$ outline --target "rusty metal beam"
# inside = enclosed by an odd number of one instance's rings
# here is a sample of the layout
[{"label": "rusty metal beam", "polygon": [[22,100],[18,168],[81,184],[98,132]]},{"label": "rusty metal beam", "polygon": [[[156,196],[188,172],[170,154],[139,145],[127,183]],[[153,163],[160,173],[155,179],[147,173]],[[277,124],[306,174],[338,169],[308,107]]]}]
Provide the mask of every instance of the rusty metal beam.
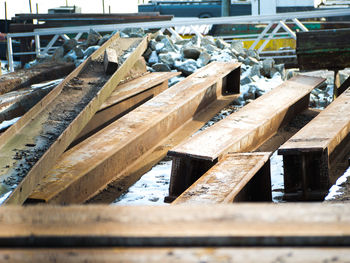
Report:
[{"label": "rusty metal beam", "polygon": [[172,147],[182,139],[192,134],[221,108],[238,96],[239,88],[240,63],[233,63],[213,62],[129,113],[65,153],[47,175],[53,178],[50,188],[45,188],[45,193],[41,195],[40,200],[51,203],[81,203],[94,196],[103,189],[113,180],[117,181],[117,194],[121,194],[130,185],[139,179],[143,172],[165,156],[168,149]]},{"label": "rusty metal beam", "polygon": [[349,155],[350,127],[350,115],[345,113],[350,112],[350,106],[349,102],[350,94],[350,89],[349,88],[307,125],[280,147],[278,154],[283,155],[284,167],[284,182],[286,195],[294,198],[306,200],[321,200],[328,191],[330,184],[335,182],[337,175],[332,173],[332,167],[339,159],[343,159]]},{"label": "rusty metal beam", "polygon": [[[117,33],[67,77],[61,84],[54,89],[39,103],[28,112],[15,124],[0,136],[1,193],[7,192],[19,183],[5,202],[9,204],[19,204],[23,203],[36,186],[54,164],[57,159],[81,131],[101,105],[109,96],[117,85],[126,75],[147,47],[148,39],[138,39],[120,38]],[[107,47],[116,48],[121,56],[130,48],[134,48],[132,52],[123,62],[117,71],[110,77],[105,76],[98,71],[101,67],[102,63],[100,58]],[[55,117],[61,111],[62,115]],[[65,105],[69,105],[68,110]],[[68,118],[65,116],[74,116]],[[50,137],[53,132],[54,136]]]},{"label": "rusty metal beam", "polygon": [[118,86],[108,99],[102,104],[100,108],[78,136],[73,143],[74,145],[83,140],[114,121],[118,119],[143,103],[157,95],[168,88],[168,79],[181,74],[180,72],[154,72]]},{"label": "rusty metal beam", "polygon": [[258,153],[240,153],[228,154],[200,178],[175,200],[172,204],[211,204],[228,203],[244,201],[272,201],[271,189],[270,164],[269,159],[272,153],[268,152],[260,152]]},{"label": "rusty metal beam", "polygon": [[327,205],[323,204],[285,204],[281,205],[271,204],[247,204],[240,203],[233,205],[185,205],[163,206],[67,206],[63,207],[45,206],[29,206],[21,207],[9,206],[0,208],[0,247],[52,247],[56,248],[69,247],[91,248],[96,247],[158,247],[171,247],[246,246],[256,247],[261,246],[350,246],[350,208],[348,204]]},{"label": "rusty metal beam", "polygon": [[277,132],[278,128],[285,124],[295,115],[308,107],[309,99],[309,94],[313,88],[318,86],[326,80],[324,79],[299,75],[285,82],[270,92],[262,96],[231,115],[202,132],[190,138],[167,153],[173,158],[173,162],[169,192],[169,197],[165,200],[172,201],[182,193],[201,176],[220,160],[223,156],[229,152],[246,152],[254,150],[270,138]]}]

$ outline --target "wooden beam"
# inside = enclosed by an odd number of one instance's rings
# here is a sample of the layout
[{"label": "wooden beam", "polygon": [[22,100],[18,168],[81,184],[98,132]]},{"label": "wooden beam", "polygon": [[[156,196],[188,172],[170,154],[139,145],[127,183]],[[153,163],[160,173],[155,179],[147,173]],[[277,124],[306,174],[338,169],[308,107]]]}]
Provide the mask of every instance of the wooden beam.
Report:
[{"label": "wooden beam", "polygon": [[350,242],[350,207],[346,204],[327,205],[318,203],[309,204],[305,203],[283,204],[240,204],[233,205],[203,205],[145,206],[141,207],[135,206],[67,206],[63,207],[41,206],[28,206],[22,207],[10,206],[0,207],[0,246],[8,248],[13,247],[51,247],[55,248],[66,247],[134,247],[146,246],[165,247],[169,246],[186,247],[190,246],[194,247],[248,246],[349,246]]},{"label": "wooden beam", "polygon": [[[120,194],[125,191],[130,184],[138,180],[142,174],[154,164],[166,155],[167,150],[186,136],[190,136],[195,131],[217,112],[217,105],[223,107],[238,96],[239,88],[240,63],[231,63],[213,62],[142,105],[68,151],[64,154],[53,168],[47,175],[53,178],[51,191],[46,196],[45,202],[64,204],[69,203],[81,203],[96,195],[112,181],[117,180],[118,184],[116,193]],[[181,135],[177,139],[169,138],[175,135],[177,129]],[[163,149],[164,143],[170,139],[169,145]],[[223,95],[232,95],[225,101]],[[221,98],[226,103],[217,103]]]},{"label": "wooden beam", "polygon": [[297,248],[262,247],[246,248],[163,248],[92,248],[88,249],[80,248],[59,248],[61,249],[47,248],[15,249],[0,249],[0,258],[1,262],[22,262],[27,263],[35,262],[42,263],[51,262],[74,262],[78,263],[89,262],[97,262],[101,263],[114,262],[144,263],[155,262],[169,263],[178,262],[185,262],[189,263],[202,262],[213,262],[264,263],[278,262],[281,261],[288,263],[301,263],[305,262],[314,263],[334,261],[337,262],[348,262],[350,259],[350,252],[348,247],[339,248],[331,247]]},{"label": "wooden beam", "polygon": [[307,125],[280,147],[279,154],[283,155],[284,167],[284,178],[285,192],[295,198],[307,200],[321,200],[328,191],[330,184],[335,182],[337,175],[333,173],[331,168],[336,164],[339,159],[343,159],[349,155],[350,114],[341,114],[350,111],[350,106],[349,102],[350,94],[350,89],[349,88]]},{"label": "wooden beam", "polygon": [[64,77],[70,74],[75,68],[74,63],[43,63],[28,69],[21,69],[15,72],[10,73],[0,76],[0,95],[8,92],[16,90],[25,88],[33,84],[39,83],[45,81],[57,79]]},{"label": "wooden beam", "polygon": [[[0,122],[4,120],[10,120],[24,115],[28,111],[56,86],[51,84],[49,87],[45,87],[34,89],[29,89],[18,91],[10,96],[10,94],[5,94],[0,96],[0,100],[7,101],[0,104]],[[146,63],[143,57],[138,60],[125,78],[121,83],[125,83],[141,76],[147,74]]]},{"label": "wooden beam", "polygon": [[272,201],[271,189],[270,166],[269,159],[272,153],[263,153],[244,153],[228,154],[225,157],[202,176],[174,201],[173,204],[210,204],[229,203],[243,201]]},{"label": "wooden beam", "polygon": [[119,65],[118,62],[118,58],[117,54],[115,50],[110,48],[107,48],[104,53],[104,70],[106,74],[113,74],[117,69]]},{"label": "wooden beam", "polygon": [[[181,74],[176,72],[158,72],[156,73],[151,73],[139,78],[121,85],[117,88],[101,107],[102,108],[98,111],[73,143],[75,145],[82,141],[96,132],[119,118],[155,96],[168,88],[168,78]],[[49,200],[52,193],[56,191],[56,186],[54,182],[58,180],[49,176],[46,176],[40,183],[27,200],[26,203],[43,202]]]},{"label": "wooden beam", "polygon": [[111,95],[101,106],[94,116],[77,137],[73,143],[74,145],[90,136],[109,124],[118,119],[124,115],[160,93],[168,88],[168,79],[181,74],[178,72],[155,72],[150,74],[147,74],[141,77],[125,83],[117,87],[115,91]]},{"label": "wooden beam", "polygon": [[[119,38],[118,34],[110,39],[75,70],[58,86],[54,89],[38,104],[28,112],[15,124],[0,136],[1,159],[0,159],[1,167],[5,167],[0,170],[2,181],[2,193],[13,189],[16,184],[19,184],[5,202],[9,204],[22,204],[59,157],[79,133],[128,72],[147,47],[148,38],[143,39]],[[101,63],[100,58],[106,48],[112,45],[122,55],[131,45],[138,45],[112,76],[107,78],[99,71]]]},{"label": "wooden beam", "polygon": [[296,52],[300,69],[305,70],[313,70],[324,69],[339,70],[350,66],[350,41],[349,37],[350,29],[346,28],[342,29],[336,29],[322,30],[303,32],[297,32],[297,43]]},{"label": "wooden beam", "polygon": [[215,124],[206,130],[188,139],[173,149],[168,153],[173,159],[168,201],[172,201],[182,193],[201,176],[220,160],[223,156],[229,152],[248,152],[256,149],[275,134],[281,126],[285,124],[295,115],[308,107],[309,99],[309,94],[311,90],[325,81],[325,79],[299,75],[285,82],[273,90],[250,103],[241,109]]}]

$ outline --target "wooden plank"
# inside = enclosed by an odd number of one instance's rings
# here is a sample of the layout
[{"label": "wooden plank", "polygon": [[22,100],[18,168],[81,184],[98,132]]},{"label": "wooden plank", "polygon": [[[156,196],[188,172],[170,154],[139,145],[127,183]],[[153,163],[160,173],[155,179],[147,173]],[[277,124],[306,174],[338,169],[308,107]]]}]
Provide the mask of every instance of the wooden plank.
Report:
[{"label": "wooden plank", "polygon": [[25,20],[40,19],[61,18],[92,18],[90,17],[101,18],[99,17],[105,18],[118,17],[123,18],[145,16],[158,16],[161,14],[158,12],[141,12],[139,13],[122,13],[112,14],[90,13],[74,13],[52,14],[37,14],[23,13],[15,14],[14,20],[16,21]]},{"label": "wooden plank", "polygon": [[350,66],[350,41],[349,39],[350,29],[340,29],[322,30],[303,32],[297,32],[297,45],[296,50],[299,66],[302,70],[325,69],[342,69]]},{"label": "wooden plank", "polygon": [[[181,74],[177,72],[157,72],[155,73],[147,74],[146,76],[124,84],[108,98],[99,111],[94,116],[77,137],[70,147],[72,147],[100,130],[142,104],[152,98],[159,94],[168,88],[168,83],[167,78]],[[40,202],[43,200],[50,200],[46,195],[51,192],[53,178],[49,178],[45,177],[40,184],[28,198],[26,202]],[[161,82],[160,84],[154,86],[152,85]],[[150,85],[148,87],[144,85]]]},{"label": "wooden plank", "polygon": [[226,118],[218,122],[206,130],[190,138],[167,153],[173,158],[173,162],[168,200],[172,201],[191,185],[228,152],[248,152],[256,149],[275,134],[279,128],[290,120],[295,115],[308,107],[309,99],[309,94],[311,90],[325,81],[325,79],[299,75],[285,82],[270,92],[262,96]]},{"label": "wooden plank", "polygon": [[45,81],[57,79],[64,77],[70,74],[75,68],[74,63],[43,63],[28,69],[21,69],[15,72],[6,74],[0,77],[0,95],[11,91],[20,89],[25,88],[33,84],[39,83]]},{"label": "wooden plank", "polygon": [[330,184],[335,182],[337,176],[332,174],[331,169],[337,160],[349,155],[350,118],[349,114],[342,114],[350,111],[350,106],[349,102],[350,94],[350,89],[348,89],[325,109],[318,116],[280,147],[279,154],[283,155],[284,163],[284,175],[285,193],[293,193],[303,199],[314,199],[321,200],[328,191]]},{"label": "wooden plank", "polygon": [[165,157],[168,151],[186,139],[201,128],[219,112],[224,108],[228,106],[231,102],[239,96],[237,95],[224,95],[226,96],[219,97],[209,105],[194,115],[192,119],[189,120],[165,139],[160,141],[148,152],[147,152],[137,161],[133,165],[128,171],[111,183],[101,192],[88,201],[88,203],[101,203],[105,204],[113,202],[144,174]]},{"label": "wooden plank", "polygon": [[56,249],[52,248],[10,249],[5,248],[0,250],[0,258],[1,262],[64,262],[85,262],[96,262],[100,263],[109,262],[147,263],[152,262],[172,263],[177,262],[195,263],[202,262],[231,262],[254,263],[258,262],[263,263],[279,262],[292,263],[302,263],[307,262],[311,263],[328,262],[346,262],[350,261],[350,252],[348,247],[342,248],[327,247],[305,248],[281,248],[277,247],[273,248],[269,247],[241,248],[142,248],[115,248],[92,248],[88,249],[70,248],[64,248]]},{"label": "wooden plank", "polygon": [[235,205],[206,205],[142,206],[67,206],[63,207],[45,206],[27,206],[23,207],[7,206],[0,208],[0,247],[14,247],[98,247],[173,246],[270,246],[350,246],[350,206],[346,204],[327,205],[319,203],[259,204],[246,204],[240,203]]},{"label": "wooden plank", "polygon": [[[163,141],[177,130],[181,130],[186,124],[206,110],[211,104],[225,95],[236,94],[230,97],[231,101],[238,96],[240,67],[240,63],[231,63],[213,62],[184,80],[150,100],[68,151],[63,155],[48,175],[53,178],[51,191],[47,195],[46,202],[65,204],[66,203],[81,203],[94,196],[113,180],[117,179],[121,184],[117,189],[119,194],[126,190],[125,185],[138,180],[141,174],[131,172],[136,167],[141,170],[149,166],[151,160],[142,158],[145,154],[150,154],[154,151],[159,151],[162,155],[157,155],[156,159],[162,158],[167,152],[158,148]],[[195,131],[191,128],[184,131],[188,136]]]},{"label": "wooden plank", "polygon": [[[18,185],[7,199],[5,203],[23,203],[28,196],[59,157],[88,122],[118,84],[125,76],[147,47],[148,38],[143,39],[119,38],[118,33],[109,40],[74,71],[58,86],[54,89],[38,104],[28,112],[15,124],[0,136],[1,157],[0,155],[2,185],[1,192],[3,193],[13,189],[16,184]],[[100,58],[106,47],[117,48],[119,53],[123,54],[132,44],[137,46],[112,77],[107,78],[99,72],[101,62]],[[49,127],[57,127],[57,130]],[[91,94],[89,98],[86,94]],[[81,107],[78,111],[76,107]],[[67,102],[70,107],[67,108]]]},{"label": "wooden plank", "polygon": [[78,135],[73,143],[74,145],[95,133],[112,122],[118,119],[141,104],[157,95],[168,88],[168,79],[181,74],[178,72],[153,72],[155,73],[148,74],[141,77],[125,83],[117,87],[115,91],[111,95],[101,106],[99,110],[84,128],[82,132]]},{"label": "wooden plank", "polygon": [[117,69],[119,65],[118,63],[118,59],[117,54],[115,50],[110,48],[107,48],[104,53],[104,70],[106,74],[113,74]]},{"label": "wooden plank", "polygon": [[228,154],[207,172],[202,176],[174,201],[173,204],[210,204],[229,203],[241,201],[272,201],[271,190],[270,167],[269,159],[272,153],[261,153],[244,153]]},{"label": "wooden plank", "polygon": [[[8,93],[0,96],[0,100],[7,101],[0,104],[0,121],[6,120],[10,120],[23,115],[33,107],[37,103],[57,85],[53,85],[48,83],[49,87],[45,87],[33,89],[29,89]],[[146,63],[143,57],[135,63],[133,67],[125,78],[119,84],[125,83],[141,76],[147,74]]]}]

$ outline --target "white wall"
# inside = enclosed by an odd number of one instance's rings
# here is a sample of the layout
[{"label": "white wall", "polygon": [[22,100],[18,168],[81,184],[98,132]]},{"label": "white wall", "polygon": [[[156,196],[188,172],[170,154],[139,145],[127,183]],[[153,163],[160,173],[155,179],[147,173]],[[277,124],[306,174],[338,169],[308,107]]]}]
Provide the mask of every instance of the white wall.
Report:
[{"label": "white wall", "polygon": [[277,0],[277,6],[291,7],[296,6],[312,6],[316,7],[323,1],[321,0]]},{"label": "white wall", "polygon": [[[276,14],[276,4],[277,6],[276,0],[251,0],[252,8],[252,15],[271,15]],[[259,1],[260,3],[260,10],[259,7]]]},{"label": "white wall", "polygon": [[[29,0],[0,0],[0,19],[4,19],[5,17],[4,3],[7,2],[7,14],[9,20],[12,17],[17,13],[29,13]],[[108,13],[108,7],[110,4],[112,13],[137,13],[137,4],[138,0],[105,0],[105,12]],[[68,0],[68,5],[75,5],[80,7],[83,13],[103,13],[102,0]],[[32,10],[35,14],[36,10],[36,3],[38,3],[39,13],[47,13],[48,9],[61,6],[65,6],[66,0],[31,0],[32,4]]]}]

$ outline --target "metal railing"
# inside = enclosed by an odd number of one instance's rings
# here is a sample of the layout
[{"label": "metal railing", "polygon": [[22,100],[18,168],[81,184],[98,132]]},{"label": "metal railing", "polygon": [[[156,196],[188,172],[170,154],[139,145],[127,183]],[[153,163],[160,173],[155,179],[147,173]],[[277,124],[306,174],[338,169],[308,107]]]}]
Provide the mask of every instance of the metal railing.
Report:
[{"label": "metal railing", "polygon": [[[234,23],[258,23],[267,24],[263,31],[258,35],[256,35],[255,41],[249,49],[255,49],[259,42],[264,41],[258,49],[258,53],[263,53],[263,50],[271,39],[277,38],[281,35],[280,30],[283,30],[283,36],[287,35],[292,38],[296,38],[295,33],[286,25],[286,21],[290,20],[296,24],[300,30],[307,31],[307,28],[298,19],[330,17],[350,15],[350,9],[339,9],[337,10],[328,10],[304,12],[298,12],[284,13],[273,15],[247,16],[220,17],[200,19],[194,18],[175,19],[171,21],[167,21],[120,24],[96,25],[70,27],[66,27],[42,29],[35,29],[34,32],[22,33],[10,33],[7,35],[8,57],[9,70],[14,72],[13,61],[13,55],[21,55],[36,54],[37,58],[42,55],[47,54],[55,48],[54,45],[59,38],[63,38],[65,40],[69,39],[68,35],[74,35],[74,39],[79,39],[83,33],[87,33],[92,29],[98,32],[113,32],[127,28],[142,28],[146,29],[159,28],[163,30],[167,29],[174,34],[176,33],[172,28],[176,26],[190,26],[196,35],[201,36],[201,33],[197,31],[194,26],[199,25],[236,24]],[[13,52],[12,43],[12,38],[33,37],[35,42],[35,52]],[[53,36],[45,47],[40,47],[40,36]],[[240,36],[232,36],[239,38]],[[276,51],[282,53],[283,51]]]}]

